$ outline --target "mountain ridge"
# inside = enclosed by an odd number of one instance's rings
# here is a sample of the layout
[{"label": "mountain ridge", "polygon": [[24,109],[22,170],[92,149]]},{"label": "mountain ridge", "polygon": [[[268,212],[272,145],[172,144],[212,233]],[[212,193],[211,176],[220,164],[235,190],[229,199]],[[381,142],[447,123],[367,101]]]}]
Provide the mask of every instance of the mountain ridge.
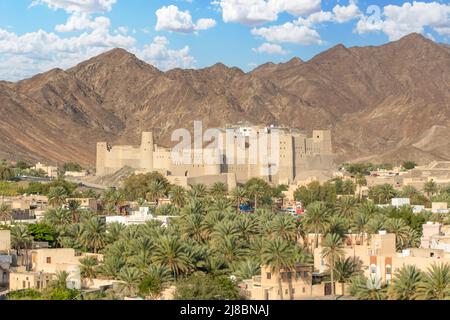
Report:
[{"label": "mountain ridge", "polygon": [[258,124],[275,124],[301,128],[307,132],[316,129],[329,129],[333,131],[333,138],[338,161],[360,160],[389,161],[413,160],[421,163],[431,160],[450,159],[450,146],[445,138],[450,132],[450,49],[415,33],[396,41],[379,46],[357,47],[334,46],[305,62],[296,57],[284,63],[266,63],[249,72],[220,63],[201,69],[174,69],[164,72],[142,61],[124,49],[117,48],[85,61],[67,70],[55,69],[15,83],[0,81],[0,108],[4,118],[0,131],[4,138],[0,143],[0,156],[14,160],[22,159],[55,163],[74,160],[88,166],[94,165],[96,141],[131,144],[138,143],[141,131],[154,128],[158,141],[164,145],[171,145],[170,133],[181,126],[191,130],[193,120],[203,120],[204,127],[215,127],[242,121]]}]

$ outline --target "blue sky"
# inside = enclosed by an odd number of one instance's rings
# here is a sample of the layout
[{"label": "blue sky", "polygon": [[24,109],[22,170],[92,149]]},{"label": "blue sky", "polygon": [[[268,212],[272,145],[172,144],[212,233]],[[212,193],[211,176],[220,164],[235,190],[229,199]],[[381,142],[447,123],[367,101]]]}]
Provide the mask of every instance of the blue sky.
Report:
[{"label": "blue sky", "polygon": [[115,47],[122,47],[134,53],[140,58],[164,70],[176,67],[201,68],[220,62],[249,71],[257,65],[270,61],[282,62],[297,56],[305,60],[339,43],[349,46],[377,45],[396,40],[412,32],[419,32],[439,42],[450,43],[450,5],[448,1],[418,1],[414,2],[390,0],[378,1],[358,0],[149,0],[1,0],[0,5],[0,79],[15,81],[55,67],[67,68],[83,60]]}]

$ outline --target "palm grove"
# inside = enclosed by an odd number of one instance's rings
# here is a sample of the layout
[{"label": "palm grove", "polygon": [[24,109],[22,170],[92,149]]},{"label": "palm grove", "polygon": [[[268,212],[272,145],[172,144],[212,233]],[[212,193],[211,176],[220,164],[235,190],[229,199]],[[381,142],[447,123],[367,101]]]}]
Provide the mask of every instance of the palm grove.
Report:
[{"label": "palm grove", "polygon": [[[425,273],[407,265],[397,273],[389,286],[375,279],[368,279],[362,274],[361,265],[356,259],[344,257],[342,248],[348,233],[357,234],[361,242],[369,241],[371,236],[383,229],[396,235],[397,250],[419,246],[422,224],[427,221],[449,222],[448,215],[425,213],[413,214],[411,207],[378,207],[374,203],[386,203],[399,192],[388,186],[371,188],[369,195],[373,202],[355,194],[356,186],[365,184],[362,174],[353,181],[336,179],[323,184],[315,182],[296,190],[295,197],[306,206],[306,215],[296,216],[281,212],[279,208],[286,186],[273,187],[263,180],[253,179],[229,192],[224,184],[218,182],[209,188],[204,185],[194,185],[187,189],[172,185],[157,172],[144,175],[133,175],[125,180],[121,189],[109,189],[99,195],[87,190],[80,194],[74,185],[59,179],[46,185],[33,184],[28,186],[48,195],[52,208],[48,210],[42,223],[27,226],[13,223],[11,227],[12,245],[25,265],[32,241],[49,241],[53,247],[73,248],[85,252],[100,253],[105,256],[101,262],[91,257],[82,260],[81,271],[83,280],[88,282],[95,278],[115,279],[121,282],[117,289],[93,296],[60,291],[64,289],[57,280],[46,292],[14,293],[9,298],[52,298],[52,291],[57,298],[109,299],[140,296],[155,299],[167,288],[176,285],[175,299],[241,299],[237,282],[260,274],[261,264],[270,267],[274,272],[293,269],[295,263],[313,264],[313,250],[318,246],[319,234],[323,236],[321,255],[328,263],[327,279],[333,283],[350,286],[350,293],[358,299],[439,299],[449,297],[450,283],[450,265],[435,264]],[[125,226],[118,223],[105,224],[102,215],[117,215],[118,208],[131,201],[141,206],[150,206],[153,215],[176,216],[166,228],[160,222],[152,221],[142,225]],[[450,188],[425,192],[406,188],[402,192],[414,195],[418,201],[429,201],[436,197],[450,200]],[[81,211],[78,202],[66,200],[75,196],[97,196],[102,204],[100,212]],[[250,203],[256,210],[252,214],[240,213],[239,206]],[[158,205],[159,198],[171,198],[171,204]],[[9,211],[5,206],[0,212],[4,220],[8,219]],[[307,240],[310,233],[316,235],[312,243]],[[279,281],[279,290],[283,299],[283,284]],[[65,274],[58,274],[57,279],[64,279]]]}]

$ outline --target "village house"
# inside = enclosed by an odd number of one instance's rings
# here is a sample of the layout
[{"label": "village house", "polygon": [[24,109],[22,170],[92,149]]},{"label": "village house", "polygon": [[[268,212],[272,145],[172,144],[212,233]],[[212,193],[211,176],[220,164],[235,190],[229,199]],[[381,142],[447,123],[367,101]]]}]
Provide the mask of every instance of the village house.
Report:
[{"label": "village house", "polygon": [[104,286],[112,285],[113,281],[98,279],[92,279],[89,282],[81,277],[80,264],[80,260],[86,257],[91,256],[96,258],[101,262],[104,256],[97,254],[78,253],[73,249],[39,249],[31,251],[31,263],[29,267],[21,267],[11,270],[10,277],[9,287],[11,291],[26,289],[34,289],[41,290],[46,288],[49,282],[54,279],[57,273],[64,271],[69,274],[67,281],[68,288],[82,289],[83,288],[95,289]]}]

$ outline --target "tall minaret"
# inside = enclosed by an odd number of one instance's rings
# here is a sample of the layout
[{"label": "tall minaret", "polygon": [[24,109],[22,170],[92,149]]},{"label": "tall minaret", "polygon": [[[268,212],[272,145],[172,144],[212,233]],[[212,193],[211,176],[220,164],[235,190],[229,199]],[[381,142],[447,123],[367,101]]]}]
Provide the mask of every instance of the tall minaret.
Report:
[{"label": "tall minaret", "polygon": [[153,133],[151,132],[143,132],[142,134],[141,147],[141,169],[146,170],[150,172],[154,170],[153,162],[154,142],[153,137]]}]

